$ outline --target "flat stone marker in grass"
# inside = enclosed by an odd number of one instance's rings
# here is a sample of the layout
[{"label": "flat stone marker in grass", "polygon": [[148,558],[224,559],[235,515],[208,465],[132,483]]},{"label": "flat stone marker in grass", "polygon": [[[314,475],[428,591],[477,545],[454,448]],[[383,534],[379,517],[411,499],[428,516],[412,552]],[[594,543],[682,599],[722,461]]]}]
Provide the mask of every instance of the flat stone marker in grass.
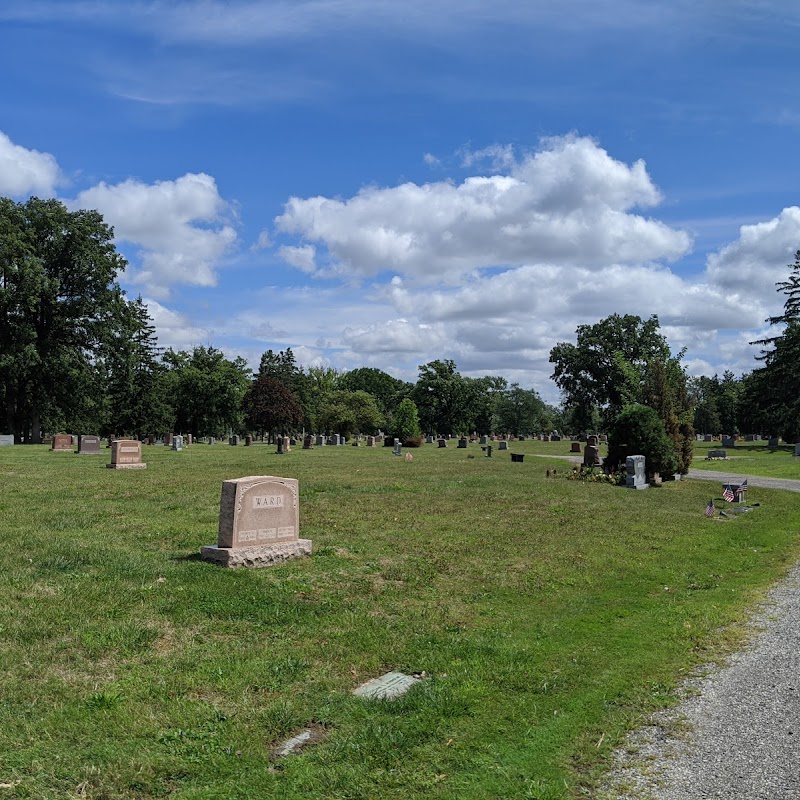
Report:
[{"label": "flat stone marker in grass", "polygon": [[397,671],[392,671],[365,683],[353,690],[353,694],[368,700],[381,699],[394,699],[404,694],[414,685],[420,682],[420,678]]},{"label": "flat stone marker in grass", "polygon": [[267,476],[251,476],[222,482],[222,488],[217,546],[201,547],[202,558],[227,567],[247,566],[254,567],[266,567],[294,558],[311,554],[312,544],[309,539],[299,539],[299,514],[298,483],[296,479]]},{"label": "flat stone marker in grass", "polygon": [[135,440],[120,439],[112,441],[112,459],[111,463],[106,465],[108,468],[120,470],[145,469],[147,465],[141,461],[142,447],[141,442]]}]

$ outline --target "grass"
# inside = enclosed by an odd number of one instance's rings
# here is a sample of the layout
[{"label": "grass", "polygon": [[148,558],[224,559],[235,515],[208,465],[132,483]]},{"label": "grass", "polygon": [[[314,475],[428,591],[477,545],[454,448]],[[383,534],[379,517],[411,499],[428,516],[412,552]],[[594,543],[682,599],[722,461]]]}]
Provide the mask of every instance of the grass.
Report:
[{"label": "grass", "polygon": [[[719,442],[711,443],[699,442],[695,443],[694,458],[692,464],[692,469],[717,470],[739,475],[756,475],[775,478],[800,479],[800,458],[794,458],[794,444],[781,444],[771,449],[765,441],[748,442],[738,441],[735,448],[722,448]],[[727,459],[706,461],[707,452],[712,449],[726,449]]]},{"label": "grass", "polygon": [[[613,749],[647,712],[671,703],[681,677],[735,643],[745,611],[797,558],[800,496],[751,488],[758,510],[725,523],[702,516],[709,489],[701,482],[678,482],[645,492],[545,477],[547,467],[567,471],[566,462],[534,457],[513,465],[507,453],[424,446],[410,463],[392,457],[388,448],[329,447],[277,456],[272,446],[237,447],[195,445],[177,454],[163,447],[144,447],[148,470],[125,473],[105,469],[107,458],[54,453],[36,446],[0,448],[3,615],[0,619],[0,781],[3,798],[402,798],[572,798],[591,795]],[[300,483],[301,536],[314,540],[314,556],[268,569],[227,571],[198,560],[199,547],[215,542],[221,481],[257,473],[296,477]],[[350,693],[358,684],[392,669],[429,676],[398,701],[365,702]],[[280,761],[270,758],[274,746],[308,724],[320,733],[318,743]],[[516,452],[567,455],[570,443],[527,442],[510,446]]]}]

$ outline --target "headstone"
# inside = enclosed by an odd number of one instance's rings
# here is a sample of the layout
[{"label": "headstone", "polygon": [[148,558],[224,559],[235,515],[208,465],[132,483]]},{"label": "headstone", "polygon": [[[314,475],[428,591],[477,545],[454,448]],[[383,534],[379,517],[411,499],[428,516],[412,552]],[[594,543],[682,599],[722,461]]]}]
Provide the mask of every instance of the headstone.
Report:
[{"label": "headstone", "polygon": [[746,442],[750,442],[754,441],[754,436],[751,434],[749,434],[745,436],[745,440]]},{"label": "headstone", "polygon": [[[590,468],[602,466],[602,463],[599,454],[599,446],[596,444],[593,445],[588,443],[585,445],[584,452],[583,465]],[[589,439],[595,438],[597,437],[589,437]]]},{"label": "headstone", "polygon": [[511,461],[515,463],[522,463],[524,459],[524,454],[516,453],[511,453]]},{"label": "headstone", "polygon": [[398,456],[402,456],[402,448],[400,440],[397,438],[394,439],[393,455]]},{"label": "headstone", "polygon": [[238,435],[234,435],[230,437],[229,438],[229,446],[238,446],[239,442],[239,437]]},{"label": "headstone", "polygon": [[446,448],[447,446],[447,440],[443,438],[442,438],[438,440],[438,447],[441,448]]},{"label": "headstone", "polygon": [[713,440],[713,436],[710,434],[706,434],[704,437],[704,441],[707,442],[712,442]]},{"label": "headstone", "polygon": [[491,458],[492,456],[493,450],[493,446],[491,445],[487,445],[485,449],[486,449],[486,453],[487,457]]},{"label": "headstone", "polygon": [[260,567],[268,566],[311,553],[312,545],[310,540],[299,538],[299,514],[298,481],[294,479],[269,476],[251,476],[222,482],[222,488],[217,546],[205,546],[201,550],[202,558],[227,567],[245,566]]},{"label": "headstone", "polygon": [[458,440],[458,445],[456,446],[460,449],[462,449],[467,448],[468,444],[468,439],[467,441],[466,437],[462,437]]},{"label": "headstone", "polygon": [[375,447],[376,441],[375,437],[373,436],[368,436],[367,439],[367,447]]},{"label": "headstone", "polygon": [[725,448],[735,448],[735,438],[732,436],[727,436],[723,435],[721,445]]},{"label": "headstone", "polygon": [[308,434],[304,437],[303,444],[303,449],[314,449],[314,438],[312,434]]},{"label": "headstone", "polygon": [[649,488],[646,475],[645,466],[645,455],[633,455],[626,458],[626,487],[636,489],[645,489]]},{"label": "headstone", "polygon": [[333,434],[330,438],[330,444],[334,446],[336,446],[340,445],[340,436],[337,434]]},{"label": "headstone", "polygon": [[326,442],[326,437],[323,435],[318,435],[316,438],[316,445],[319,446],[325,446]]},{"label": "headstone", "polygon": [[185,444],[188,446],[192,444],[193,442],[193,438],[191,433],[188,433],[186,436]]},{"label": "headstone", "polygon": [[779,443],[778,438],[776,437],[770,437],[768,441],[768,446],[771,448],[777,447]]},{"label": "headstone", "polygon": [[483,445],[487,445],[488,443],[488,436],[483,434],[480,438],[480,444]]},{"label": "headstone", "polygon": [[14,445],[14,438],[13,434],[4,434],[0,436],[0,446],[5,446]]},{"label": "headstone", "polygon": [[147,441],[148,446],[151,446],[155,445],[155,436],[152,435],[148,436]]},{"label": "headstone", "polygon": [[561,436],[560,436],[556,434],[551,434],[549,438],[550,442],[556,442],[561,441]]},{"label": "headstone", "polygon": [[705,460],[727,459],[727,451],[723,449],[710,449]]},{"label": "headstone", "polygon": [[249,435],[246,435],[245,440],[244,446],[252,446],[253,439],[252,435],[247,434]]},{"label": "headstone", "polygon": [[100,437],[95,435],[80,435],[78,443],[78,454],[101,454],[100,441]]},{"label": "headstone", "polygon": [[378,699],[389,700],[394,699],[406,693],[416,683],[420,682],[420,678],[402,673],[393,671],[371,680],[353,690],[354,695],[370,700]]},{"label": "headstone", "polygon": [[571,453],[580,453],[581,451],[580,442],[575,441],[571,443]]},{"label": "headstone", "polygon": [[794,456],[796,457],[800,457],[800,443],[796,443],[795,445]]},{"label": "headstone", "polygon": [[174,435],[172,432],[168,433],[165,440],[164,445],[168,447],[172,447]]},{"label": "headstone", "polygon": [[605,434],[601,434],[599,438],[601,443],[607,443],[608,441],[608,436]]},{"label": "headstone", "polygon": [[498,449],[501,451],[507,451],[508,449],[508,441],[504,440],[499,441]]},{"label": "headstone", "polygon": [[599,440],[598,436],[594,435],[587,436],[586,442],[588,446],[592,446],[596,447],[599,446]]},{"label": "headstone", "polygon": [[72,442],[72,435],[56,434],[51,438],[51,450],[58,452],[72,452],[73,443]]},{"label": "headstone", "polygon": [[434,443],[434,438],[432,435],[428,435],[427,437],[426,435],[426,443],[430,444],[433,443]]},{"label": "headstone", "polygon": [[288,453],[288,452],[292,452],[291,451],[290,437],[284,435],[283,439],[283,443],[284,451]]},{"label": "headstone", "polygon": [[179,434],[173,437],[172,450],[176,452],[182,451],[183,447],[183,436]]},{"label": "headstone", "polygon": [[146,468],[146,464],[141,462],[141,443],[135,440],[117,439],[112,442],[112,458],[111,463],[106,465],[109,469],[142,469]]},{"label": "headstone", "polygon": [[284,441],[283,437],[278,436],[276,440],[277,449],[276,450],[276,454],[284,454]]}]

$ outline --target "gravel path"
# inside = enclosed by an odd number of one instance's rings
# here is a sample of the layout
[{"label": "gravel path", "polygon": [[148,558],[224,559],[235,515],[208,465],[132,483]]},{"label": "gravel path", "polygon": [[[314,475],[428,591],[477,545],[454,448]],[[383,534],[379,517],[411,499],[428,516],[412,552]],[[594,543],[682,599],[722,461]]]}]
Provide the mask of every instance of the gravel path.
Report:
[{"label": "gravel path", "polygon": [[694,470],[690,469],[687,477],[694,479],[706,480],[720,482],[734,481],[738,482],[746,478],[749,486],[765,488],[774,488],[797,492],[800,492],[800,480],[771,478],[754,476],[740,475],[735,475],[729,472],[706,470]]},{"label": "gravel path", "polygon": [[652,725],[633,734],[626,749],[617,753],[617,764],[608,777],[601,797],[613,800],[693,800],[703,798],[725,798],[729,800],[788,800],[800,798],[800,566],[796,566],[787,579],[770,591],[767,604],[760,608],[753,622],[758,630],[749,646],[729,659],[728,665],[692,683],[699,693],[675,708],[654,716]]}]

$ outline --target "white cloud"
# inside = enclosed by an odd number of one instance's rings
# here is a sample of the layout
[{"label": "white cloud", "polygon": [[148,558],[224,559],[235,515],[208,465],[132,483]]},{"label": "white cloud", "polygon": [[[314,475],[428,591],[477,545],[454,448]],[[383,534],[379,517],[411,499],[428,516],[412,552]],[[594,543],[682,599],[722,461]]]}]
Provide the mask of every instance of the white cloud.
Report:
[{"label": "white cloud", "polygon": [[50,198],[54,193],[55,187],[63,181],[62,174],[54,156],[17,145],[4,133],[0,130],[0,193],[13,197],[22,197],[30,195],[37,195]]},{"label": "white cloud", "polygon": [[474,151],[467,147],[462,148],[457,152],[461,157],[461,161],[462,167],[468,168],[485,161],[489,163],[493,169],[497,169],[510,168],[516,164],[516,160],[513,147],[512,145],[493,144],[481,149]]},{"label": "white cloud", "polygon": [[142,298],[156,329],[159,345],[166,348],[170,347],[177,350],[189,349],[195,346],[208,343],[212,337],[208,329],[194,325],[187,316],[171,309],[150,298]]},{"label": "white cloud", "polygon": [[208,287],[216,285],[215,267],[237,240],[236,230],[226,222],[230,208],[219,194],[214,180],[210,175],[189,173],[177,179],[147,184],[131,179],[115,185],[101,183],[80,193],[70,204],[74,207],[98,209],[114,230],[117,241],[127,242],[136,248],[140,265],[128,275],[128,279],[145,287],[148,292],[159,298],[167,296],[172,286],[184,284]]},{"label": "white cloud", "polygon": [[286,263],[295,268],[313,275],[317,269],[315,261],[316,247],[309,245],[295,247],[289,246],[280,247],[279,255]]},{"label": "white cloud", "polygon": [[430,167],[438,167],[441,163],[440,159],[436,156],[431,153],[426,152],[423,156],[423,162]]},{"label": "white cloud", "polygon": [[363,327],[347,327],[342,331],[341,339],[344,345],[360,353],[370,354],[379,353],[405,353],[434,352],[448,344],[448,337],[444,326],[410,322],[405,319],[393,319],[380,324],[375,324]]},{"label": "white cloud", "polygon": [[726,292],[745,298],[762,300],[775,313],[781,307],[785,298],[777,293],[775,283],[787,279],[789,272],[786,266],[794,261],[794,254],[800,247],[800,207],[792,206],[784,209],[776,218],[760,223],[741,226],[739,238],[707,258],[707,275],[709,280]]},{"label": "white cloud", "polygon": [[630,213],[632,208],[656,205],[661,199],[641,160],[630,166],[613,159],[592,140],[570,136],[544,140],[540,149],[526,157],[506,174],[470,177],[458,185],[446,181],[419,185],[410,182],[393,188],[366,188],[348,200],[319,197],[290,199],[275,223],[279,231],[300,236],[304,241],[323,244],[340,272],[364,277],[388,270],[423,280],[454,279],[491,266],[517,266],[538,261],[559,265],[601,266],[610,263],[640,263],[660,259],[676,259],[690,248],[689,236],[658,221]]}]

